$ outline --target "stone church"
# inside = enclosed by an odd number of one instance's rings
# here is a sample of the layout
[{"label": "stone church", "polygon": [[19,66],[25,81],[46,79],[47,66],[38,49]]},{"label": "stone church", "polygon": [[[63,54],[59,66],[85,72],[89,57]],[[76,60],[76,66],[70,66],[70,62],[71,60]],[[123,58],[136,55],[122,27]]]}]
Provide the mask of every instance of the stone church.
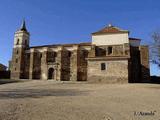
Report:
[{"label": "stone church", "polygon": [[25,21],[23,21],[20,29],[15,32],[12,59],[10,63],[11,65],[11,79],[27,79],[46,80],[69,81],[82,81],[95,82],[118,83],[126,83],[143,82],[148,81],[150,76],[149,67],[149,57],[148,46],[140,45],[141,40],[137,38],[129,38],[129,31],[121,29],[110,24],[104,28],[98,31],[91,34],[92,38],[91,42],[72,44],[59,44],[36,46],[30,46],[30,34],[25,25]]}]

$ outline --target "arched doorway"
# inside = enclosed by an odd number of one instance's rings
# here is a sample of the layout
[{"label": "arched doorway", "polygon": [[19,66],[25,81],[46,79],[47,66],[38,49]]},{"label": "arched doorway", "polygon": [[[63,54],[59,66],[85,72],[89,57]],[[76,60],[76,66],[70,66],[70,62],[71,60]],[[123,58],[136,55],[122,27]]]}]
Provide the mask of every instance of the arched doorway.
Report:
[{"label": "arched doorway", "polygon": [[49,68],[48,73],[48,79],[54,79],[54,69],[53,68]]}]

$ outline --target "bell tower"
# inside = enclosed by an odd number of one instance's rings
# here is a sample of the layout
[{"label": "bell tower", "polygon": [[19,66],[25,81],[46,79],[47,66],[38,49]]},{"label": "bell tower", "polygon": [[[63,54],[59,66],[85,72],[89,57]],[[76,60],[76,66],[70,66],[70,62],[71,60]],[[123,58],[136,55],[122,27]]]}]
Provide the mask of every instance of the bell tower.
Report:
[{"label": "bell tower", "polygon": [[15,31],[14,42],[14,48],[28,48],[29,46],[29,39],[30,35],[26,28],[25,20],[23,20],[21,27],[16,33]]},{"label": "bell tower", "polygon": [[25,20],[23,20],[22,24],[19,30],[16,31],[14,37],[14,42],[13,51],[11,65],[11,79],[19,79],[23,78],[23,76],[25,65],[25,50],[29,49],[29,40],[30,36],[29,32],[28,32],[26,27]]}]

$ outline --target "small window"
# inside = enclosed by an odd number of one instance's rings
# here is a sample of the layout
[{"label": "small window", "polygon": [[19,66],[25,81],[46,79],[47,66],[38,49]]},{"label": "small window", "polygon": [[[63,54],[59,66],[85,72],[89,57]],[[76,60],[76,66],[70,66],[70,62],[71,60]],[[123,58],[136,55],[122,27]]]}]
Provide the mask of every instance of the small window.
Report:
[{"label": "small window", "polygon": [[18,63],[18,59],[16,59],[16,63]]},{"label": "small window", "polygon": [[16,72],[16,67],[15,70]]},{"label": "small window", "polygon": [[17,39],[16,45],[19,45],[19,39]]},{"label": "small window", "polygon": [[27,40],[25,40],[25,45],[27,45]]},{"label": "small window", "polygon": [[71,52],[69,51],[68,53],[68,57],[71,57]]},{"label": "small window", "polygon": [[108,47],[108,55],[112,54],[112,47]]},{"label": "small window", "polygon": [[57,57],[57,53],[55,51],[54,53],[54,57]]},{"label": "small window", "polygon": [[101,63],[101,70],[106,70],[106,64],[105,63]]},{"label": "small window", "polygon": [[83,55],[84,57],[88,57],[88,51],[83,51]]},{"label": "small window", "polygon": [[17,49],[16,54],[18,54],[18,50]]},{"label": "small window", "polygon": [[42,54],[40,52],[40,60],[42,58]]}]

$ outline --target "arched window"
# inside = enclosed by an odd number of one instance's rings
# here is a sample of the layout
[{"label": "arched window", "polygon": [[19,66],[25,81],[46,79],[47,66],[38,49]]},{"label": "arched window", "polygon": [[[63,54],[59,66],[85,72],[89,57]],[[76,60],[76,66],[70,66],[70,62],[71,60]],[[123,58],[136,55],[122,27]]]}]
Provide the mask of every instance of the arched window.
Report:
[{"label": "arched window", "polygon": [[55,62],[55,56],[56,56],[55,52],[51,51],[48,51],[47,54],[47,62]]},{"label": "arched window", "polygon": [[19,45],[19,39],[17,39],[16,45]]}]

